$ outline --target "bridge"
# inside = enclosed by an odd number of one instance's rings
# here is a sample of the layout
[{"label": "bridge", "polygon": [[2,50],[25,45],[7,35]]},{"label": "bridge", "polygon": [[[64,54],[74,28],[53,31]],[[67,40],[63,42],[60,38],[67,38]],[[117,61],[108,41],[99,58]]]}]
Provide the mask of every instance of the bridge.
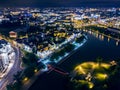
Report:
[{"label": "bridge", "polygon": [[64,75],[68,75],[69,73],[65,71],[64,71],[61,69],[57,67],[51,66],[53,65],[48,64],[47,66],[50,71],[54,71],[60,74]]}]

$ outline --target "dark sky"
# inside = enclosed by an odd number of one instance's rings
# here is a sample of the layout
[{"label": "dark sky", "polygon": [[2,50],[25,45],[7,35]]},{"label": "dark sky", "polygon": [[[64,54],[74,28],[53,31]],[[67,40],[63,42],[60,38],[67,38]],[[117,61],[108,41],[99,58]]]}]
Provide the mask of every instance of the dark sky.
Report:
[{"label": "dark sky", "polygon": [[94,7],[98,6],[97,7],[103,6],[106,7],[113,6],[113,7],[115,6],[120,7],[120,0],[0,0],[0,7],[7,7],[11,6],[14,7],[19,7],[23,6],[27,7],[25,6],[34,7],[51,7],[58,6],[56,7],[62,6],[60,7],[64,6],[63,7],[65,6],[74,7],[79,7],[83,6],[90,7],[88,6]]}]

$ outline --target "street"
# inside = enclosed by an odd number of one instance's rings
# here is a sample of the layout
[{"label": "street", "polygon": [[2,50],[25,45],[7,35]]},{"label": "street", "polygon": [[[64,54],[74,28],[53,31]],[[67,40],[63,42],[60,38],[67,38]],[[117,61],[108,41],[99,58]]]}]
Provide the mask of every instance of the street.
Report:
[{"label": "street", "polygon": [[6,75],[1,79],[0,84],[0,90],[6,90],[6,86],[13,81],[13,75],[17,73],[17,71],[20,71],[21,70],[20,65],[21,61],[19,59],[20,54],[19,50],[20,49],[16,47],[12,47],[14,48],[15,56],[15,60],[13,66],[12,65],[11,70],[6,74],[8,75]]}]

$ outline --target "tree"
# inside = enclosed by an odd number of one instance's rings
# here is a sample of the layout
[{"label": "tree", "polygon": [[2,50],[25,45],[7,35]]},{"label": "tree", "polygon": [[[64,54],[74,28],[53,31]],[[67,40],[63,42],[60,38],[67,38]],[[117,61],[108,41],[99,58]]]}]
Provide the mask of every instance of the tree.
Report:
[{"label": "tree", "polygon": [[35,45],[32,50],[35,55],[37,53],[37,49]]},{"label": "tree", "polygon": [[23,72],[19,71],[17,73],[13,75],[13,79],[20,83],[21,83],[21,73]]},{"label": "tree", "polygon": [[67,52],[71,52],[75,47],[75,46],[71,44],[67,44],[66,48],[65,46],[65,51]]},{"label": "tree", "polygon": [[25,63],[23,64],[29,65],[27,66],[33,65],[33,66],[38,64],[38,58],[35,54],[27,52],[26,54],[25,52],[25,55],[22,59],[22,61]]},{"label": "tree", "polygon": [[45,65],[41,62],[39,62],[38,66],[34,68],[40,69],[45,68]]},{"label": "tree", "polygon": [[86,36],[84,36],[82,36],[76,39],[76,43],[81,43],[81,40],[82,42],[85,37]]},{"label": "tree", "polygon": [[36,68],[32,67],[27,67],[24,71],[25,78],[26,77],[31,78],[34,74],[34,69]]},{"label": "tree", "polygon": [[54,52],[50,58],[51,62],[52,61],[55,59],[57,60],[59,57],[58,53],[56,51],[55,54]]},{"label": "tree", "polygon": [[10,84],[6,86],[7,90],[20,90],[21,89],[21,85],[17,82],[13,83],[14,84],[10,83]]},{"label": "tree", "polygon": [[96,60],[100,68],[101,65],[102,59],[101,57],[100,57],[99,56]]},{"label": "tree", "polygon": [[6,86],[7,90],[13,90],[13,85],[11,83]]}]

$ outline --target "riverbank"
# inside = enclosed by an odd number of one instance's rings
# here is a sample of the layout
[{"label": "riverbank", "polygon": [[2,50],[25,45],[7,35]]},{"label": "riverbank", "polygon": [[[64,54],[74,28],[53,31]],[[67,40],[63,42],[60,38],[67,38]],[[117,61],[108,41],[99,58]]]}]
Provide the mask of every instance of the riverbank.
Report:
[{"label": "riverbank", "polygon": [[[99,57],[103,58],[103,61],[107,61],[116,60],[118,58],[120,58],[120,52],[119,54],[120,46],[116,46],[115,44],[115,40],[111,39],[108,43],[107,39],[109,38],[105,37],[104,37],[103,41],[102,39],[101,41],[99,37],[96,37],[92,34],[87,33],[87,37],[88,37],[87,41],[82,47],[82,48],[77,49],[77,51],[68,58],[66,58],[66,60],[59,65],[57,66],[61,69],[65,71],[69,72],[73,71],[74,68],[81,63],[88,61],[89,61],[93,60],[91,61],[97,60],[95,59]],[[30,90],[71,90],[67,88],[66,89],[67,82],[63,79],[65,78],[64,76],[60,74],[55,72],[56,71],[52,71],[52,72],[48,74],[46,73],[45,73],[38,78],[35,82],[29,89]]]},{"label": "riverbank", "polygon": [[[62,63],[68,58],[80,49],[80,47],[81,47],[85,44],[87,40],[84,39],[82,43],[77,47],[76,46],[75,50],[71,51],[69,55],[65,56],[62,60],[58,62],[58,65]],[[86,38],[87,38],[87,37],[86,36]]]},{"label": "riverbank", "polygon": [[[22,88],[22,90],[28,90],[33,83],[38,79],[38,75],[39,76],[45,72],[49,70],[48,68],[47,70],[47,65],[50,60],[44,60],[44,62],[43,62],[46,66],[46,68],[38,71],[35,75],[36,76],[33,76],[30,80],[26,81]],[[79,44],[78,44],[76,48],[68,54],[65,54],[64,57],[61,58],[55,63],[60,64],[63,62],[72,55],[78,50],[79,50],[79,48],[85,44],[87,40],[87,36],[85,36],[84,40]]]}]

